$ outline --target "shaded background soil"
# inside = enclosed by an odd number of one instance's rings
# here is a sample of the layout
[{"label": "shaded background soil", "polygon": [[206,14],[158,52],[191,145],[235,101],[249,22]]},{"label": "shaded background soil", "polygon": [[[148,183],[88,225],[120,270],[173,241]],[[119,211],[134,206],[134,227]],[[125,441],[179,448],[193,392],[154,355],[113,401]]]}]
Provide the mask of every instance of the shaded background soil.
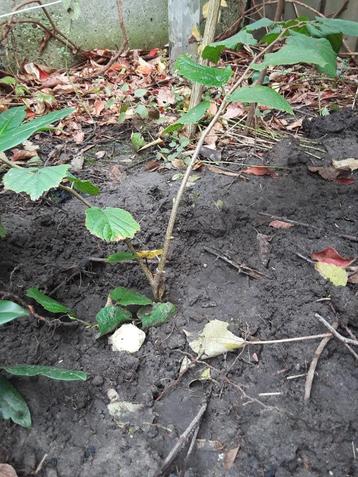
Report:
[{"label": "shaded background soil", "polygon": [[[212,383],[195,381],[206,367],[199,363],[159,400],[162,391],[176,379],[185,352],[190,352],[183,330],[198,331],[211,319],[227,320],[233,333],[264,339],[274,339],[327,332],[313,315],[316,311],[331,320],[336,317],[357,333],[357,285],[334,287],[322,278],[311,265],[297,256],[297,252],[306,256],[327,246],[334,246],[344,257],[358,256],[358,243],[339,237],[337,233],[357,235],[357,185],[342,185],[327,181],[306,171],[311,160],[293,140],[285,140],[270,151],[267,162],[287,166],[277,176],[243,179],[213,174],[207,171],[195,172],[201,178],[189,189],[180,212],[167,273],[168,299],[177,305],[177,315],[167,324],[149,330],[145,344],[136,355],[112,352],[106,338],[96,341],[94,332],[80,327],[51,326],[25,318],[1,327],[0,362],[55,365],[86,370],[91,377],[84,383],[64,383],[38,379],[10,378],[28,401],[33,417],[33,428],[28,431],[3,420],[0,425],[0,462],[12,463],[21,477],[31,475],[43,457],[48,454],[38,475],[45,477],[124,477],[155,476],[162,461],[198,410],[204,394],[212,387],[209,405],[198,434],[198,445],[190,460],[185,476],[210,477],[316,477],[325,476],[352,477],[358,474],[357,448],[358,444],[358,369],[353,357],[340,343],[332,339],[320,359],[309,404],[303,402],[305,375],[318,341],[245,348],[241,354],[233,353],[210,360]],[[104,257],[118,249],[90,236],[84,228],[83,206],[75,200],[53,194],[51,199],[31,204],[24,196],[2,192],[1,197],[1,217],[9,232],[8,237],[0,242],[0,286],[21,296],[29,286],[37,286],[48,292],[57,288],[55,298],[76,309],[79,318],[94,322],[97,311],[105,304],[108,291],[117,286],[132,287],[146,293],[150,292],[141,272],[130,263],[113,266],[87,262],[86,256]],[[119,143],[113,161],[85,167],[83,175],[104,183],[101,196],[92,201],[99,205],[123,207],[132,212],[143,228],[135,241],[139,248],[159,248],[179,182],[171,180],[174,172],[147,172],[140,165],[121,175],[120,181],[108,181],[108,172],[127,153]],[[318,139],[327,152],[321,161],[358,157],[358,116],[350,112],[340,112],[306,125],[307,135]],[[120,429],[109,413],[107,392],[111,387],[117,391],[121,400],[143,404],[152,418],[140,425]],[[206,252],[203,247],[210,247],[265,273],[268,277],[252,280]],[[288,230],[274,230],[268,227],[269,220],[261,212],[310,223],[318,228],[294,227]],[[263,266],[259,252],[257,233],[271,235],[271,249],[267,269]],[[239,446],[239,452],[230,470],[224,470],[224,453]],[[172,468],[172,476],[180,475],[181,457]],[[260,393],[280,393],[261,397]]]}]

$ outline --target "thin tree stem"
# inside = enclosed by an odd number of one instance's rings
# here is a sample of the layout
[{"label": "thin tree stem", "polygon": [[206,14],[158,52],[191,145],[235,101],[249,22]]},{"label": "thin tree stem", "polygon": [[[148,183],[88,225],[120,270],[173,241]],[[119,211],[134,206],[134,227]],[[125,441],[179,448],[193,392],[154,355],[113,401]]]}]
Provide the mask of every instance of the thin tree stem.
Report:
[{"label": "thin tree stem", "polygon": [[243,82],[245,80],[253,65],[266,54],[273,45],[280,41],[286,32],[284,29],[274,41],[254,57],[243,73],[226,94],[223,99],[216,113],[207,127],[203,131],[188,165],[185,173],[174,201],[173,207],[170,216],[166,232],[163,246],[163,250],[154,279],[154,295],[155,299],[160,300],[164,293],[164,272],[173,235],[173,231],[180,203],[190,176],[194,165],[199,155],[202,146],[203,146],[205,139],[212,129],[225,109],[229,101],[229,97]]}]

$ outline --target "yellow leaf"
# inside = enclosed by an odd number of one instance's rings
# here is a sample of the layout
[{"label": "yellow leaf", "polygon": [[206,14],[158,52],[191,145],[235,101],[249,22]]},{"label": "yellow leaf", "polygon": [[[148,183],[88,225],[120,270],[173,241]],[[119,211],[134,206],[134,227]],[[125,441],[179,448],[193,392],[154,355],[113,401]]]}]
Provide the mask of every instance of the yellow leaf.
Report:
[{"label": "yellow leaf", "polygon": [[154,250],[148,250],[138,251],[137,254],[139,257],[147,259],[152,259],[161,256],[163,252],[163,249],[158,249]]},{"label": "yellow leaf", "polygon": [[315,265],[316,270],[326,279],[328,280],[336,286],[347,286],[348,276],[346,270],[333,264],[329,264],[321,262],[317,262]]},{"label": "yellow leaf", "polygon": [[206,368],[201,374],[200,372],[200,377],[199,379],[203,381],[206,380],[210,380],[211,378],[211,372],[210,368]]},{"label": "yellow leaf", "polygon": [[198,43],[199,42],[200,42],[202,38],[201,32],[200,31],[197,25],[194,25],[192,28],[192,35]]}]

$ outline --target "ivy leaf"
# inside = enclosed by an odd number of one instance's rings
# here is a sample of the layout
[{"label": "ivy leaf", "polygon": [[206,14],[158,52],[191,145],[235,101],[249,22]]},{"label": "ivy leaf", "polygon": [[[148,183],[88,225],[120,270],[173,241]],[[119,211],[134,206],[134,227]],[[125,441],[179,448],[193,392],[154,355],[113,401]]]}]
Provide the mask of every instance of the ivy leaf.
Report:
[{"label": "ivy leaf", "polygon": [[69,165],[60,165],[58,166],[52,166],[40,168],[12,168],[3,176],[3,182],[6,189],[11,190],[18,193],[23,192],[27,193],[30,196],[31,200],[36,200],[41,197],[43,193],[53,188],[58,187],[62,180],[66,177]]},{"label": "ivy leaf", "polygon": [[46,115],[16,126],[10,129],[6,129],[6,134],[0,134],[0,152],[5,151],[14,147],[22,143],[30,137],[34,133],[56,121],[60,120],[72,113],[74,110],[74,108],[66,108],[59,111],[55,111],[50,113]]},{"label": "ivy leaf", "polygon": [[253,31],[255,31],[262,28],[266,28],[271,26],[275,23],[273,21],[268,18],[264,17],[246,26],[245,29],[250,32]]},{"label": "ivy leaf", "polygon": [[23,427],[27,428],[31,428],[31,416],[30,411],[23,397],[16,389],[8,380],[1,376],[0,377],[0,416],[4,419],[11,419],[14,423],[18,424]]},{"label": "ivy leaf", "polygon": [[296,33],[289,37],[286,44],[281,49],[274,53],[270,53],[266,54],[263,62],[258,65],[256,65],[254,69],[262,69],[268,66],[284,65],[300,63],[304,63],[317,65],[325,73],[329,76],[334,77],[336,74],[336,54],[332,48],[330,42],[324,38],[316,38],[308,37],[302,34]]},{"label": "ivy leaf", "polygon": [[336,286],[346,286],[348,281],[348,275],[346,270],[333,264],[329,264],[322,262],[317,262],[315,265],[316,270],[326,279],[328,280]]},{"label": "ivy leaf", "polygon": [[4,369],[7,373],[18,376],[28,376],[26,377],[43,376],[54,380],[67,381],[87,381],[87,375],[85,372],[74,370],[61,369],[59,368],[49,366],[35,365],[19,364],[14,366],[4,366],[0,369]]},{"label": "ivy leaf", "polygon": [[163,134],[167,134],[171,133],[180,129],[185,125],[192,124],[197,124],[204,116],[210,106],[210,101],[203,101],[196,106],[192,108],[186,113],[181,116],[176,122],[170,125],[164,129]]},{"label": "ivy leaf", "polygon": [[101,309],[96,316],[96,321],[98,325],[100,333],[100,338],[104,335],[109,333],[117,328],[123,323],[132,319],[132,314],[127,310],[121,307],[117,306],[108,306]]},{"label": "ivy leaf", "polygon": [[197,63],[188,55],[183,55],[178,57],[175,63],[175,67],[180,75],[191,81],[213,87],[220,87],[226,84],[232,75],[232,71],[230,67],[222,68],[215,68],[201,65]]},{"label": "ivy leaf", "polygon": [[38,288],[33,287],[28,289],[26,293],[26,296],[33,299],[38,303],[46,310],[53,313],[64,313],[66,314],[71,312],[70,308],[62,304],[50,297],[41,292]]},{"label": "ivy leaf", "polygon": [[253,45],[257,44],[257,40],[253,36],[252,34],[247,31],[247,29],[243,29],[234,35],[222,41],[215,42],[208,45],[203,49],[202,54],[203,58],[216,63],[218,62],[222,53],[226,49],[233,50],[238,49],[243,44],[249,45]]},{"label": "ivy leaf", "polygon": [[261,105],[266,106],[273,109],[277,109],[288,113],[293,114],[292,106],[286,101],[284,97],[277,93],[276,91],[269,87],[260,85],[245,87],[240,88],[233,92],[230,96],[230,101],[248,103],[257,103]]},{"label": "ivy leaf", "polygon": [[84,193],[92,196],[96,196],[100,194],[100,188],[88,180],[82,180],[74,176],[70,175],[66,177],[73,185],[74,189],[82,193]]},{"label": "ivy leaf", "polygon": [[20,317],[27,316],[29,316],[29,312],[17,304],[11,301],[5,300],[0,300],[0,325],[7,323],[16,319]]},{"label": "ivy leaf", "polygon": [[133,305],[150,305],[152,302],[152,300],[140,293],[136,291],[121,287],[118,287],[110,292],[110,297],[115,301],[124,306]]},{"label": "ivy leaf", "polygon": [[141,321],[143,328],[147,328],[153,326],[157,326],[162,324],[169,320],[170,317],[174,316],[176,312],[176,308],[174,304],[169,302],[165,303],[154,303],[152,307],[140,309],[138,312],[138,317]]},{"label": "ivy leaf", "polygon": [[88,230],[94,235],[108,242],[123,240],[127,238],[133,238],[136,233],[140,230],[140,226],[134,219],[130,213],[120,208],[102,208],[93,207],[86,210],[86,219],[85,224]]}]

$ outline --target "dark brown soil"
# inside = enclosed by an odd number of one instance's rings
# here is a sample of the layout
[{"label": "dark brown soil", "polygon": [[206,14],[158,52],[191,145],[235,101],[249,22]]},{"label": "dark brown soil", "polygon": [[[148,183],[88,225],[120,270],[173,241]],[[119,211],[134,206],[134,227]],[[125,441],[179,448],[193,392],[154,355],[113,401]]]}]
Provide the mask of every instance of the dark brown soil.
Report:
[{"label": "dark brown soil", "polygon": [[[314,316],[317,311],[329,320],[337,319],[357,334],[357,285],[336,288],[320,277],[311,264],[296,256],[297,252],[306,256],[327,246],[335,247],[344,257],[358,256],[358,243],[339,237],[339,233],[358,235],[357,218],[358,202],[357,185],[341,185],[307,173],[307,164],[313,158],[304,154],[295,142],[285,140],[270,153],[269,162],[288,166],[275,178],[250,176],[247,181],[204,171],[186,195],[175,231],[172,256],[167,272],[168,299],[177,305],[178,313],[168,324],[149,330],[145,345],[134,355],[113,352],[105,339],[96,341],[94,332],[80,327],[50,326],[26,318],[1,327],[0,362],[54,365],[85,370],[91,375],[86,383],[61,383],[44,379],[10,378],[28,401],[33,417],[33,428],[28,431],[3,420],[0,425],[0,461],[14,465],[20,476],[30,476],[46,453],[39,477],[155,477],[161,463],[198,410],[203,397],[211,389],[209,405],[200,428],[198,446],[192,455],[185,473],[185,477],[319,477],[323,476],[350,477],[358,475],[358,369],[353,357],[339,341],[332,339],[320,358],[309,404],[303,404],[305,375],[319,341],[253,347],[209,360],[213,382],[195,382],[206,366],[199,363],[159,400],[160,393],[177,378],[184,352],[190,352],[183,330],[199,330],[211,319],[228,320],[231,331],[242,335],[246,333],[262,339],[276,339],[327,332]],[[10,233],[0,244],[0,278],[3,288],[23,297],[27,287],[37,286],[48,292],[58,287],[55,297],[76,309],[80,319],[94,321],[96,313],[105,303],[108,291],[117,286],[132,287],[146,293],[150,292],[142,273],[132,264],[112,266],[86,262],[86,256],[104,256],[117,249],[90,236],[84,228],[83,206],[74,199],[53,195],[53,199],[32,204],[24,197],[1,193],[1,217]],[[102,195],[94,201],[100,205],[125,207],[140,221],[142,230],[135,242],[141,248],[160,248],[177,183],[171,180],[173,172],[146,172],[139,166],[130,170],[119,184],[107,179],[107,174],[126,152],[120,143],[113,159],[86,167],[84,174],[104,183]],[[326,159],[358,157],[357,114],[342,112],[312,122],[306,129],[327,151]],[[143,404],[147,412],[142,424],[120,429],[109,413],[107,392],[111,387],[117,391],[121,400]],[[252,280],[204,251],[204,247],[211,247],[265,273],[267,278]],[[260,211],[312,224],[317,228],[296,226],[288,230],[273,230]],[[258,250],[257,233],[272,236],[268,268],[263,267]],[[224,453],[240,446],[233,468],[224,471]],[[180,457],[172,469],[172,476],[178,476],[185,457]],[[261,397],[260,393],[280,393]],[[217,206],[217,200],[223,201],[223,208]]]}]

